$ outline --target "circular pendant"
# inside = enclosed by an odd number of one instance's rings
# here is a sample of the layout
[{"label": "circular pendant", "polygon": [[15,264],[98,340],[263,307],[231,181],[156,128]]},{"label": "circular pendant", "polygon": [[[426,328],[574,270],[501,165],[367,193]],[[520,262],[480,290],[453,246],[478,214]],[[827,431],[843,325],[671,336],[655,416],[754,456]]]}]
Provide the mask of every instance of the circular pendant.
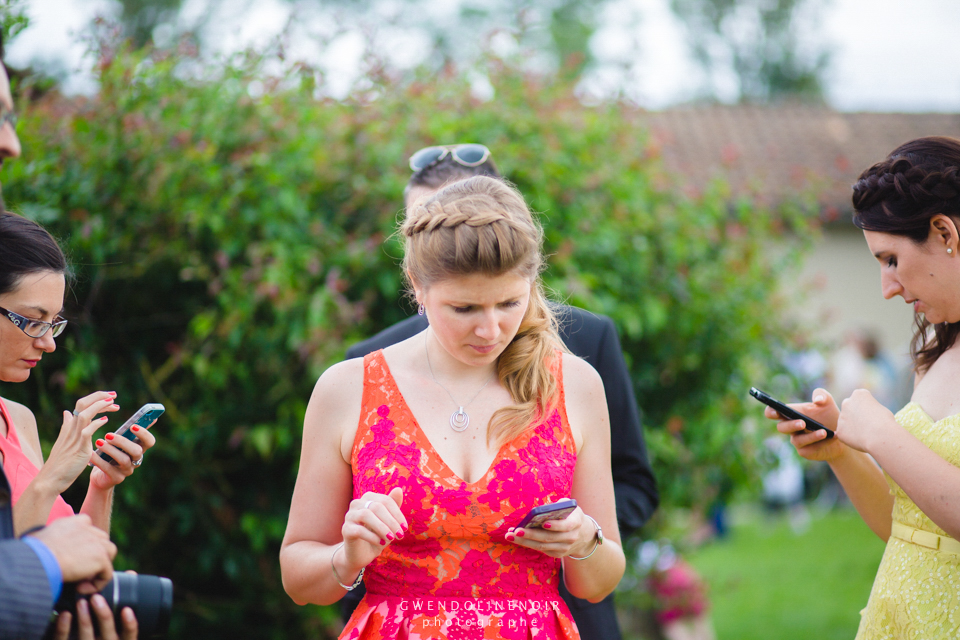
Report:
[{"label": "circular pendant", "polygon": [[469,417],[462,407],[461,407],[450,416],[450,425],[453,430],[457,432],[463,432],[468,428],[469,422]]}]

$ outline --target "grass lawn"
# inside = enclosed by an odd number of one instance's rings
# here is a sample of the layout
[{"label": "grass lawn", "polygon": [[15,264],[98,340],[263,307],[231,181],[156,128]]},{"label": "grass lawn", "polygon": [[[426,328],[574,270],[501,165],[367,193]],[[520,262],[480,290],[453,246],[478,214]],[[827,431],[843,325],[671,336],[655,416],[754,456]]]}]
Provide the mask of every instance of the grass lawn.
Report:
[{"label": "grass lawn", "polygon": [[852,640],[859,624],[859,611],[865,606],[885,544],[870,531],[851,507],[821,513],[811,510],[810,526],[801,533],[793,533],[786,516],[767,516],[757,510],[733,510],[731,531],[726,539],[710,543],[688,555],[687,559],[708,583],[712,617],[718,640]]}]

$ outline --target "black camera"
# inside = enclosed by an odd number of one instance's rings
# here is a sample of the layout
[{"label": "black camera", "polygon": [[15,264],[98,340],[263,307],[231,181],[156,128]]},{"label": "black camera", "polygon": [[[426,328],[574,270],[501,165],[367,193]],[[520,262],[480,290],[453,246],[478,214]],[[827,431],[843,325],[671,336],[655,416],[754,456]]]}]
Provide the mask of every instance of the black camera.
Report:
[{"label": "black camera", "polygon": [[[173,586],[170,579],[159,576],[120,572],[115,572],[112,580],[99,592],[106,600],[113,613],[118,635],[122,630],[121,612],[124,607],[130,607],[136,616],[138,624],[138,638],[164,638],[168,630],[173,602]],[[70,611],[73,615],[73,627],[76,628],[76,601],[82,598],[87,599],[91,596],[77,594],[72,584],[65,584],[61,596],[55,606],[55,611]],[[91,618],[96,629],[98,627],[97,618],[91,608]]]}]

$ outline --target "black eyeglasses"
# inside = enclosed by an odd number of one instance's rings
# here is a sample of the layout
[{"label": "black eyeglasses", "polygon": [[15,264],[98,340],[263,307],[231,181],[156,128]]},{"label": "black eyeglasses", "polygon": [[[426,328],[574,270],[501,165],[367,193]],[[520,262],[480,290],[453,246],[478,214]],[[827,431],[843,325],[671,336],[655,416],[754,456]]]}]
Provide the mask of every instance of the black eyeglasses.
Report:
[{"label": "black eyeglasses", "polygon": [[18,115],[12,110],[8,109],[0,103],[0,129],[6,123],[10,123],[11,127],[15,130],[18,120]]},{"label": "black eyeglasses", "polygon": [[24,332],[28,336],[32,338],[42,338],[52,327],[53,331],[52,337],[57,338],[63,331],[68,321],[59,316],[52,323],[28,318],[0,307],[0,312],[7,317],[10,321]]},{"label": "black eyeglasses", "polygon": [[436,146],[426,147],[413,154],[408,161],[411,171],[417,172],[440,161],[449,154],[456,163],[468,167],[477,167],[488,160],[492,152],[485,146],[480,144],[471,143],[467,144]]}]

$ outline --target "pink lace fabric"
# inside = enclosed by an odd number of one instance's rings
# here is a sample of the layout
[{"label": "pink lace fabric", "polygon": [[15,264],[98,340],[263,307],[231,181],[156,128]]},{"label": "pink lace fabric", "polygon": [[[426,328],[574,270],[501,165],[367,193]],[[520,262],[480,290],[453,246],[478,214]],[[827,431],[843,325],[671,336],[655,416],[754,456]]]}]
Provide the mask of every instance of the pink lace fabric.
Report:
[{"label": "pink lace fabric", "polygon": [[464,482],[447,467],[420,428],[400,392],[380,350],[365,357],[362,414],[352,454],[355,498],[369,491],[386,494],[396,486],[404,488],[403,511],[411,530],[401,539],[390,543],[365,572],[366,595],[342,631],[341,639],[527,640],[576,639],[580,635],[558,591],[560,560],[506,541],[505,535],[532,507],[569,497],[576,460],[575,443],[566,417],[559,353],[555,370],[561,391],[557,408],[549,417],[502,446],[486,474],[475,483]]}]

